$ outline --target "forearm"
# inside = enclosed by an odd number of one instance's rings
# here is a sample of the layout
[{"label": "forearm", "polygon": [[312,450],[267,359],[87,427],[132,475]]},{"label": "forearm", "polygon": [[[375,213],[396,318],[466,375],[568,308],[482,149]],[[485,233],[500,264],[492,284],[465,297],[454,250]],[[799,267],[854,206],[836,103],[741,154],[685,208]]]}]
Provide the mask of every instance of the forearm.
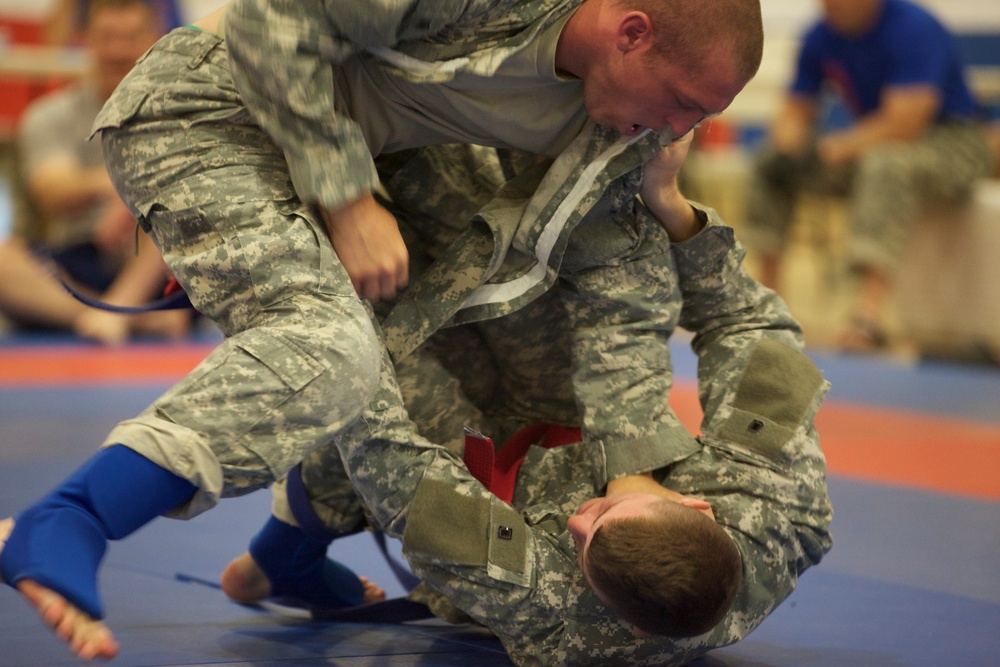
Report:
[{"label": "forearm", "polygon": [[672,243],[681,243],[690,239],[700,232],[704,227],[707,218],[699,213],[687,200],[681,193],[675,181],[668,186],[652,189],[643,192],[642,200],[649,211],[660,223],[668,233],[669,238]]},{"label": "forearm", "polygon": [[680,169],[686,159],[694,135],[690,134],[667,146],[643,165],[642,180],[640,191],[641,201],[667,234],[671,243],[679,243],[690,239],[703,228],[705,219],[694,210],[680,192],[678,178]]},{"label": "forearm", "polygon": [[615,262],[575,274],[563,275],[568,287],[563,292],[573,334],[573,387],[583,420],[584,438],[592,452],[599,483],[628,474],[660,468],[688,454],[696,444],[667,404],[672,378],[669,339],[676,325],[681,303],[670,246],[658,223],[640,210],[637,223],[647,240],[622,263]]},{"label": "forearm", "polygon": [[876,113],[868,116],[849,128],[824,135],[819,141],[819,147],[821,158],[825,154],[834,156],[826,160],[832,162],[853,162],[872,149],[891,142],[910,142],[922,136],[924,130],[896,122],[885,114]]},{"label": "forearm", "polygon": [[817,104],[813,97],[792,95],[785,100],[780,111],[771,126],[769,139],[774,150],[783,154],[795,156],[803,156],[810,147],[815,130]]},{"label": "forearm", "polygon": [[803,345],[801,328],[779,296],[750,277],[742,265],[744,250],[714,211],[709,211],[711,221],[705,231],[690,242],[674,247],[681,290],[684,300],[680,324],[694,334],[692,345],[699,358],[699,389],[707,424],[725,403],[725,397],[730,396],[732,379],[738,377],[752,350],[765,338],[779,343],[792,350],[800,350]]},{"label": "forearm", "polygon": [[156,246],[146,234],[140,234],[138,238],[138,247],[134,256],[130,256],[111,285],[102,296],[103,300],[114,305],[125,306],[140,305],[160,296],[157,292],[163,288],[167,274],[165,265]]},{"label": "forearm", "polygon": [[883,94],[879,108],[866,116],[847,129],[829,134],[820,139],[819,148],[820,156],[824,161],[834,164],[854,161],[873,148],[892,142],[912,142],[921,138],[933,124],[941,105],[941,97],[933,87],[927,86],[889,87]]},{"label": "forearm", "polygon": [[732,328],[769,329],[788,330],[798,337],[801,333],[798,323],[792,318],[785,305],[773,291],[764,287],[749,275],[743,265],[745,248],[736,240],[732,229],[726,225],[714,210],[699,206],[708,219],[705,229],[686,243],[672,246],[683,303],[679,325],[695,334],[695,347],[700,342],[723,333]]},{"label": "forearm", "polygon": [[70,160],[55,160],[36,169],[28,178],[28,187],[33,201],[45,215],[70,215],[98,202],[118,197],[104,167],[81,168]]}]

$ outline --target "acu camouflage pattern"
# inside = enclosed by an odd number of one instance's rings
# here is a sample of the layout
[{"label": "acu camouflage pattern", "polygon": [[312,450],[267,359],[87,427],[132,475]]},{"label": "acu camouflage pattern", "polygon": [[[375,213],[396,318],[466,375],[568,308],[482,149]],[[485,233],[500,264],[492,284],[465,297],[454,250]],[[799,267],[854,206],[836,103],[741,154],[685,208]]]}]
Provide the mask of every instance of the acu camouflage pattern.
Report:
[{"label": "acu camouflage pattern", "polygon": [[122,423],[109,435],[108,443],[123,442],[162,466],[192,481],[200,490],[184,514],[191,515],[210,507],[220,496],[236,495],[266,486],[295,465],[310,448],[329,445],[334,433],[356,417],[374,391],[381,346],[367,308],[359,301],[319,221],[295,195],[282,154],[251,119],[230,80],[224,44],[216,35],[182,28],[159,42],[124,80],[94,124],[102,134],[109,170],[120,194],[161,250],[166,262],[197,308],[217,323],[227,338],[200,366],[135,419]]},{"label": "acu camouflage pattern", "polygon": [[499,317],[515,311],[544,293],[558,277],[571,234],[580,223],[588,220],[600,227],[611,217],[623,219],[635,210],[623,203],[637,192],[642,163],[663,148],[668,137],[647,133],[629,139],[589,121],[584,130],[553,163],[539,163],[514,176],[473,218],[466,230],[441,256],[442,261],[414,282],[383,324],[387,344],[396,360],[405,356],[441,326]]},{"label": "acu camouflage pattern", "polygon": [[[680,319],[682,302],[670,241],[661,226],[635,199],[641,182],[637,171],[630,171],[611,183],[606,192],[566,239],[557,290],[550,290],[509,316],[481,322],[475,334],[486,339],[504,366],[525,369],[526,373],[508,377],[502,388],[507,400],[518,404],[510,414],[539,421],[583,425],[586,441],[594,450],[595,472],[603,479],[660,468],[686,455],[697,445],[664,401],[672,382],[668,340]],[[493,179],[485,187],[469,174],[493,172],[483,165],[462,175],[471,158],[496,164],[498,156],[491,152],[472,156],[464,146],[421,149],[410,161],[397,161],[385,184],[411,252],[422,266],[437,259],[436,267],[455,268],[456,256],[446,254],[469,238],[441,221],[476,209],[480,197],[489,196]],[[428,318],[436,305],[412,298],[410,292],[428,285],[428,274],[410,269],[414,284],[399,300],[418,305],[410,313],[410,319]],[[698,244],[715,236],[722,222],[710,211],[703,214],[710,225],[688,253],[698,255]],[[537,368],[550,366],[544,357],[553,357],[559,372],[535,391]],[[518,420],[481,429],[500,440]],[[438,355],[444,364],[469,364],[452,344],[450,354]],[[395,304],[382,327],[391,343],[391,322],[400,317],[401,305]],[[437,443],[459,438],[459,431],[435,431]],[[546,165],[524,161],[522,174],[545,170]],[[716,256],[726,255],[729,246],[707,246]],[[552,344],[553,336],[568,342],[564,349]],[[486,208],[509,195],[506,187]],[[440,210],[426,205],[427,201],[444,206]],[[465,199],[453,192],[470,192]],[[447,154],[453,162],[438,160]],[[447,243],[458,234],[459,243]]]},{"label": "acu camouflage pattern", "polygon": [[[728,229],[714,225],[690,242],[673,248],[679,288],[692,303],[684,306],[681,320],[695,332],[694,346],[699,354],[699,388],[705,410],[702,433],[687,454],[654,473],[667,488],[711,501],[718,521],[731,534],[744,557],[745,586],[724,622],[706,636],[677,641],[657,637],[636,640],[628,626],[598,600],[581,575],[566,520],[582,502],[603,492],[603,484],[592,475],[592,449],[583,443],[550,450],[532,448],[521,471],[513,503],[521,514],[503,514],[496,499],[471,477],[455,452],[429,442],[414,432],[459,430],[464,421],[460,404],[470,412],[514,414],[515,409],[484,389],[475,369],[489,368],[498,386],[511,374],[533,395],[539,382],[567,380],[564,356],[533,353],[523,359],[531,368],[519,368],[520,360],[496,357],[479,329],[495,323],[479,323],[441,332],[397,370],[410,415],[438,415],[433,425],[411,424],[391,389],[389,359],[384,360],[382,388],[361,420],[336,440],[344,461],[329,450],[317,450],[303,463],[303,471],[320,482],[337,479],[344,462],[375,523],[404,541],[404,551],[414,571],[449,602],[496,633],[517,665],[680,665],[710,650],[742,639],[794,590],[799,575],[831,548],[829,526],[832,515],[825,482],[825,463],[812,422],[827,388],[818,371],[801,352],[801,332],[778,297],[749,278],[740,265],[743,252]],[[431,486],[449,489],[445,503],[474,515],[505,516],[524,546],[519,567],[511,567],[511,558],[496,559],[495,531],[469,533],[420,512],[422,490]],[[457,392],[426,391],[425,366],[418,362],[437,340],[465,331],[463,359],[483,355],[481,363],[456,364],[449,372],[461,385]],[[433,536],[442,533],[481,549],[481,558],[455,560],[444,539],[437,550]],[[566,323],[537,347],[555,352],[568,347]],[[747,404],[747,389],[768,388],[773,400]],[[644,418],[626,401],[618,405],[637,425]],[[565,311],[550,309],[550,322],[565,316]],[[754,419],[766,424],[760,431],[748,427]],[[444,345],[445,357],[438,364],[457,350]],[[555,301],[561,286],[544,300]]]},{"label": "acu camouflage pattern", "polygon": [[[580,0],[424,1],[383,0],[376,7],[325,0],[240,0],[227,10],[226,25],[235,81],[249,110],[288,157],[291,177],[301,198],[332,208],[376,187],[376,169],[355,122],[335,112],[338,98],[331,77],[314,74],[353,57],[373,58],[399,78],[429,84],[447,82],[459,71],[490,76],[504,60],[528,44],[537,33],[579,5]],[[384,323],[386,340],[395,360],[402,359],[442,325],[496,317],[512,312],[542,294],[556,278],[570,232],[597,204],[615,179],[637,169],[672,139],[669,131],[628,138],[590,122],[549,168],[525,171],[465,228],[464,236],[411,288]]]},{"label": "acu camouflage pattern", "polygon": [[374,57],[396,75],[415,82],[432,83],[450,80],[458,69],[490,76],[504,60],[524,46],[540,30],[580,4],[580,0],[384,0],[351,4],[336,0],[240,0],[228,6],[225,33],[230,39],[234,78],[254,116],[290,159],[292,178],[302,199],[319,203],[331,209],[375,188],[377,179],[372,160],[359,127],[349,118],[337,113],[339,94],[333,89],[332,77],[316,73],[353,57]]},{"label": "acu camouflage pattern", "polygon": [[[581,501],[601,491],[603,479],[593,477],[594,443],[546,452],[534,450],[518,490],[522,519],[473,480],[455,453],[418,435],[403,406],[385,348],[380,353],[367,312],[357,300],[317,221],[294,195],[284,160],[252,123],[227,78],[223,45],[215,36],[184,29],[171,35],[136,69],[99,119],[118,188],[165,252],[168,262],[197,304],[218,320],[229,338],[200,368],[135,420],[121,424],[112,435],[202,488],[189,513],[202,509],[223,493],[240,493],[265,484],[304,456],[303,472],[313,499],[333,506],[344,501],[343,485],[324,496],[321,483],[344,484],[344,462],[373,522],[412,545],[419,534],[434,536],[434,525],[417,525],[405,540],[409,512],[422,483],[437,481],[460,503],[510,523],[519,536],[521,558],[490,559],[500,551],[481,534],[467,536],[485,555],[475,564],[455,564],[434,551],[407,551],[414,570],[471,616],[492,626],[518,664],[677,664],[709,648],[740,639],[791,591],[798,574],[829,546],[829,509],[823,478],[823,464],[807,410],[794,430],[772,416],[793,434],[765,457],[751,445],[712,435],[733,422],[725,403],[740,404],[741,371],[762,339],[773,339],[795,354],[800,333],[776,297],[745,278],[734,282],[731,300],[707,298],[700,308],[679,299],[687,289],[708,294],[719,288],[718,272],[737,271],[732,240],[709,212],[709,229],[674,251],[630,195],[637,183],[626,164],[611,164],[622,177],[605,204],[611,224],[569,222],[558,255],[567,280],[548,290],[561,306],[542,313],[567,315],[565,325],[540,329],[537,340],[528,340],[518,370],[501,358],[494,366],[512,395],[535,375],[563,382],[551,405],[535,412],[568,420],[571,396],[580,402],[589,433],[620,434],[598,439],[602,451],[625,450],[637,434],[636,452],[653,431],[676,432],[667,412],[650,431],[637,408],[666,398],[670,374],[663,372],[665,341],[679,320],[693,327],[702,358],[701,391],[706,404],[705,437],[669,443],[660,454],[639,457],[646,466],[662,460],[665,485],[711,499],[747,558],[748,586],[732,614],[708,638],[678,643],[655,639],[636,642],[627,626],[599,602],[582,579],[564,520]],[[605,416],[622,419],[602,428],[602,411],[585,405],[608,394],[590,379],[586,364],[546,371],[546,363],[560,360],[543,349],[579,349],[625,382],[628,339],[637,336],[648,350],[635,350],[642,395],[619,401]],[[589,321],[606,326],[609,343],[585,335],[568,347],[563,335]],[[660,139],[647,138],[617,154],[641,164],[639,149],[653,149]],[[306,258],[299,267],[264,260],[289,255]],[[356,502],[327,522],[356,520]],[[515,423],[523,406],[513,405],[497,422]],[[633,289],[601,293],[626,277]],[[477,406],[490,420],[497,411],[487,403]],[[653,324],[647,336],[639,323],[648,317]],[[810,406],[818,405],[822,388],[815,388]],[[566,182],[556,173],[555,192]]]},{"label": "acu camouflage pattern", "polygon": [[[606,208],[615,212],[604,225],[581,223],[570,238],[560,279],[542,298],[503,318],[443,329],[395,367],[402,398],[394,390],[388,358],[383,363],[381,387],[370,410],[337,440],[340,452],[316,449],[302,464],[314,510],[333,529],[344,530],[357,523],[343,507],[344,462],[374,524],[403,539],[410,565],[429,585],[420,593],[442,617],[463,621],[465,614],[493,629],[518,665],[678,665],[745,636],[793,591],[799,575],[829,550],[831,510],[825,483],[825,463],[812,422],[827,385],[801,351],[801,331],[780,298],[748,277],[741,265],[744,252],[714,213],[706,209],[707,229],[686,243],[671,246],[657,224],[635,202],[636,181],[618,180]],[[603,492],[607,475],[594,467],[595,445],[590,441],[549,451],[532,447],[520,475],[513,504],[522,515],[513,526],[523,540],[522,567],[510,569],[510,558],[495,562],[493,531],[466,531],[421,513],[409,523],[422,485],[450,489],[445,504],[461,514],[498,516],[497,500],[472,478],[460,461],[462,425],[470,425],[502,442],[511,432],[533,421],[573,424],[607,400],[608,431],[619,435],[604,452],[620,451],[636,470],[648,445],[675,438],[654,474],[666,487],[708,500],[743,554],[747,577],[734,609],[711,634],[690,640],[635,639],[629,627],[598,600],[580,574],[566,520],[582,502]],[[458,197],[451,188],[476,173],[496,175],[493,167],[467,168],[492,153],[471,154],[462,146],[423,150],[396,163],[386,183],[394,205],[407,212],[404,229],[410,249],[426,249],[428,262],[459,232],[433,221],[442,210],[457,215],[477,205],[477,195]],[[699,388],[706,415],[699,438],[650,424],[652,414],[673,415],[655,404],[664,403],[671,382],[667,340],[679,323],[695,333],[693,344],[699,355]],[[478,561],[426,546],[441,532],[482,550]],[[650,328],[644,344],[661,350],[633,356],[623,351],[623,341],[637,337],[642,321]],[[601,390],[600,375],[641,389],[631,393]],[[496,180],[491,176],[456,191],[486,196]],[[608,338],[581,336],[574,326],[586,327],[600,321]],[[773,400],[748,404],[745,394],[764,386]],[[425,193],[434,206],[422,207],[406,193]],[[459,165],[461,170],[442,177],[435,169]],[[765,424],[761,431],[750,428],[755,419]],[[589,362],[573,363],[582,350]]]},{"label": "acu camouflage pattern", "polygon": [[968,196],[973,182],[992,173],[992,158],[982,126],[969,122],[947,122],[933,126],[920,140],[881,147],[862,156],[857,165],[832,169],[821,163],[813,150],[804,159],[795,159],[766,149],[757,159],[746,191],[747,245],[777,254],[785,247],[798,192],[850,197],[849,210],[852,227],[848,244],[849,259],[856,266],[872,266],[894,273],[904,253],[913,225],[928,203],[955,205]]}]

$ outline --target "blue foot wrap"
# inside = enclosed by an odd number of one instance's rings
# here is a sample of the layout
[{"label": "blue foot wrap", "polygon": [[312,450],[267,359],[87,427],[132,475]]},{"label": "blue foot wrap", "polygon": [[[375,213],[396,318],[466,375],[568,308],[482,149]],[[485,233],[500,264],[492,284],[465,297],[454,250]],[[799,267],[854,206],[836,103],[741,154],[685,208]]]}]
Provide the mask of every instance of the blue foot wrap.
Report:
[{"label": "blue foot wrap", "polygon": [[118,445],[103,449],[89,460],[58,488],[16,518],[14,528],[0,556],[0,576],[11,586],[24,579],[30,579],[57,592],[93,618],[104,618],[96,584],[97,569],[106,549],[107,540],[124,538],[156,517],[186,502],[196,492],[196,487],[126,447]]},{"label": "blue foot wrap", "polygon": [[263,570],[271,584],[273,598],[285,598],[314,609],[333,609],[359,605],[363,603],[364,589],[356,574],[348,568],[326,557],[326,552],[330,541],[310,536],[299,528],[280,521],[272,516],[251,542],[249,551],[254,560]]},{"label": "blue foot wrap", "polygon": [[328,544],[338,537],[344,536],[329,529],[316,514],[312,506],[306,490],[301,471],[301,463],[291,469],[287,475],[286,495],[292,514],[303,532],[314,538],[323,540]]}]

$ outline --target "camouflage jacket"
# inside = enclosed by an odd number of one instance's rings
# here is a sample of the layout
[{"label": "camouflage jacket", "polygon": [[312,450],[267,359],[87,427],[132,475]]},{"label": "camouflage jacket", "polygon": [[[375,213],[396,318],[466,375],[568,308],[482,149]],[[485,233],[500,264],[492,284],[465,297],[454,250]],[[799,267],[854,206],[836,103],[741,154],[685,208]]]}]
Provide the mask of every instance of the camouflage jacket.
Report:
[{"label": "camouflage jacket", "polygon": [[[344,437],[336,442],[355,487],[371,510],[374,522],[402,540],[404,551],[415,573],[452,603],[496,632],[516,665],[682,665],[703,653],[746,637],[795,588],[799,575],[822,558],[831,545],[829,526],[832,516],[825,480],[825,462],[812,422],[828,386],[818,370],[801,351],[801,336],[781,299],[749,278],[741,267],[742,249],[713,215],[707,229],[686,243],[671,247],[673,278],[643,262],[629,268],[647,284],[649,301],[676,299],[676,287],[684,300],[679,322],[695,334],[692,345],[699,356],[699,391],[704,413],[701,435],[654,475],[665,487],[712,502],[716,519],[732,537],[743,555],[746,582],[732,610],[712,632],[692,639],[634,638],[629,625],[601,603],[582,577],[566,522],[581,502],[603,492],[590,473],[593,452],[584,444],[551,449],[531,448],[517,482],[513,506],[500,501],[474,479],[453,452],[413,436],[404,413],[389,397],[377,398],[364,420],[379,435],[375,438]],[[647,404],[616,403],[626,419],[637,423]],[[613,354],[607,357],[609,366],[618,364]],[[653,325],[651,336],[665,335]]]},{"label": "camouflage jacket", "polygon": [[[717,261],[729,251],[724,241],[731,233],[713,211],[697,206],[708,225],[694,240],[673,247],[661,225],[637,200],[640,172],[616,179],[590,211],[560,245],[558,301],[550,306],[566,311],[565,321],[540,312],[536,319],[521,314],[522,330],[512,334],[523,341],[523,348],[537,348],[539,373],[549,365],[547,350],[564,326],[573,334],[561,343],[572,356],[572,393],[578,410],[546,419],[583,425],[584,438],[593,453],[595,479],[601,484],[619,476],[661,468],[689,454],[698,446],[666,402],[673,378],[668,341],[681,320],[684,301],[675,264],[678,256],[693,264]],[[406,238],[413,259],[423,249],[436,261],[427,269],[411,269],[412,284],[393,307],[382,326],[391,350],[399,352],[401,341],[422,341],[456,308],[452,323],[488,317],[489,309],[476,302],[480,295],[505,288],[491,278],[479,288],[475,280],[468,280],[467,270],[487,271],[488,259],[497,246],[484,221],[496,213],[518,208],[520,192],[533,192],[532,178],[546,171],[543,163],[533,173],[530,168],[495,194],[504,176],[484,177],[489,171],[500,172],[493,152],[461,146],[437,146],[415,151],[415,156],[390,170],[380,165],[392,207],[404,229],[415,228],[416,238]],[[518,241],[516,233],[495,276],[530,271],[537,264]],[[494,199],[464,228],[453,221],[466,220],[482,200]],[[472,286],[466,301],[453,294]],[[797,324],[789,317],[781,325],[794,330]],[[516,225],[518,215],[505,218]],[[561,367],[552,371],[557,375],[567,371]],[[536,339],[548,342],[538,347]]]},{"label": "camouflage jacket", "polygon": [[[376,188],[379,177],[359,126],[338,112],[330,68],[353,57],[371,58],[400,78],[430,85],[448,81],[459,71],[490,75],[505,59],[525,46],[538,32],[578,6],[581,0],[384,0],[376,4],[325,0],[236,0],[227,11],[225,30],[235,83],[253,116],[285,152],[295,189],[303,200],[334,208]],[[395,358],[404,356],[455,314],[458,322],[498,316],[516,309],[544,292],[556,279],[570,232],[599,202],[615,179],[631,174],[672,139],[669,132],[626,137],[589,121],[546,171],[526,173],[499,198],[482,211],[447,264],[453,269],[445,276],[431,274],[425,282],[434,288],[435,296],[389,320],[387,340]]]}]

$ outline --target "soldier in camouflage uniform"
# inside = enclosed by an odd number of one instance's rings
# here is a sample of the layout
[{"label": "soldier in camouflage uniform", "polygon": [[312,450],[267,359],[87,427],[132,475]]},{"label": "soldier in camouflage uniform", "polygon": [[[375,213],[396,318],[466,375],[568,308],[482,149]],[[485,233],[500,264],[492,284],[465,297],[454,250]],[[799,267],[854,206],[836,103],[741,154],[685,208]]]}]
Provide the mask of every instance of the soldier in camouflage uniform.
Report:
[{"label": "soldier in camouflage uniform", "polygon": [[[771,129],[770,144],[757,157],[746,191],[746,244],[761,257],[763,283],[778,289],[782,256],[798,195],[805,192],[848,197],[850,218],[849,259],[861,278],[851,327],[841,334],[839,343],[847,349],[870,350],[886,345],[884,315],[892,282],[915,220],[927,203],[954,204],[967,196],[974,181],[991,174],[991,157],[984,129],[976,118],[976,104],[966,82],[961,60],[952,36],[926,9],[904,0],[845,0],[824,3],[824,17],[805,32],[793,82]],[[823,128],[827,92],[834,92],[852,118],[847,128]]]},{"label": "soldier in camouflage uniform", "polygon": [[[338,437],[338,451],[316,450],[304,460],[297,481],[276,487],[275,516],[318,539],[350,533],[370,522],[400,538],[413,571],[438,594],[430,597],[434,612],[456,621],[466,615],[494,630],[517,665],[677,665],[745,637],[792,592],[802,571],[819,562],[831,545],[829,526],[832,515],[825,482],[825,462],[812,421],[828,385],[801,351],[801,333],[780,299],[748,277],[740,263],[744,252],[714,213],[706,209],[707,227],[683,244],[659,243],[670,259],[663,272],[650,271],[649,256],[625,265],[650,286],[641,299],[615,289],[622,277],[602,269],[563,270],[555,287],[526,308],[499,319],[442,330],[395,367],[407,411],[387,379],[364,419]],[[474,479],[461,460],[460,443],[449,447],[432,444],[459,440],[465,424],[503,440],[511,431],[531,422],[580,423],[574,394],[588,388],[572,381],[573,326],[586,326],[585,312],[612,294],[637,313],[646,312],[649,335],[664,345],[678,324],[695,334],[693,345],[699,356],[699,388],[705,414],[700,435],[652,470],[653,479],[665,489],[710,503],[716,520],[742,554],[744,582],[731,609],[713,631],[694,638],[634,637],[631,624],[598,598],[578,565],[578,550],[567,524],[584,502],[611,489],[592,440],[551,449],[531,447],[519,474],[511,508]],[[606,347],[603,364],[622,367],[622,382],[633,389],[599,394],[623,430],[648,431],[652,410],[643,377],[653,370],[636,357],[618,358]],[[225,591],[243,602],[253,601],[239,589],[263,575],[247,554],[232,563],[222,579]],[[292,549],[286,533],[282,544],[255,545],[259,553]],[[415,159],[426,174],[433,159],[434,149]],[[287,501],[285,494],[305,496],[308,505]],[[666,392],[661,386],[650,394],[662,403]],[[308,577],[304,590],[325,584]],[[670,378],[669,361],[655,371]],[[578,404],[585,407],[594,397],[580,396]]]},{"label": "soldier in camouflage uniform", "polygon": [[[241,0],[195,27],[176,30],[147,52],[96,121],[117,187],[197,308],[217,322],[227,339],[199,367],[140,415],[115,427],[101,452],[61,487],[19,516],[0,557],[0,575],[40,609],[55,596],[73,650],[83,657],[112,656],[118,649],[104,624],[94,576],[109,539],[120,539],[159,514],[187,517],[209,508],[219,499],[265,487],[353,422],[378,389],[381,343],[366,306],[356,295],[389,297],[404,281],[394,220],[371,194],[378,185],[373,156],[446,140],[498,144],[555,159],[526,170],[483,210],[396,306],[385,322],[385,342],[399,361],[442,325],[493,317],[521,308],[551,287],[573,244],[584,250],[576,270],[606,262],[630,288],[641,282],[619,263],[622,256],[649,257],[650,271],[666,271],[667,254],[650,242],[651,215],[635,201],[643,165],[704,117],[722,111],[758,68],[762,43],[759,6],[755,0],[717,0],[663,8],[655,23],[691,33],[675,53],[667,29],[656,36],[649,15],[606,0],[516,0],[449,3],[391,0],[378,8],[330,0]],[[599,402],[583,416],[588,438],[611,477],[651,470],[691,446],[672,414],[661,406],[637,437]],[[597,357],[643,354],[645,329],[599,308],[580,314],[616,332],[612,348],[596,339],[582,341]],[[390,249],[388,278],[347,266],[358,250],[351,233],[364,234],[377,229],[375,250]],[[619,373],[618,364],[595,361],[593,396],[614,395],[615,378],[601,391],[596,386],[597,371]],[[657,387],[667,359],[654,350],[648,381]],[[380,243],[388,219],[390,241]],[[228,40],[220,35],[224,10]]]}]

